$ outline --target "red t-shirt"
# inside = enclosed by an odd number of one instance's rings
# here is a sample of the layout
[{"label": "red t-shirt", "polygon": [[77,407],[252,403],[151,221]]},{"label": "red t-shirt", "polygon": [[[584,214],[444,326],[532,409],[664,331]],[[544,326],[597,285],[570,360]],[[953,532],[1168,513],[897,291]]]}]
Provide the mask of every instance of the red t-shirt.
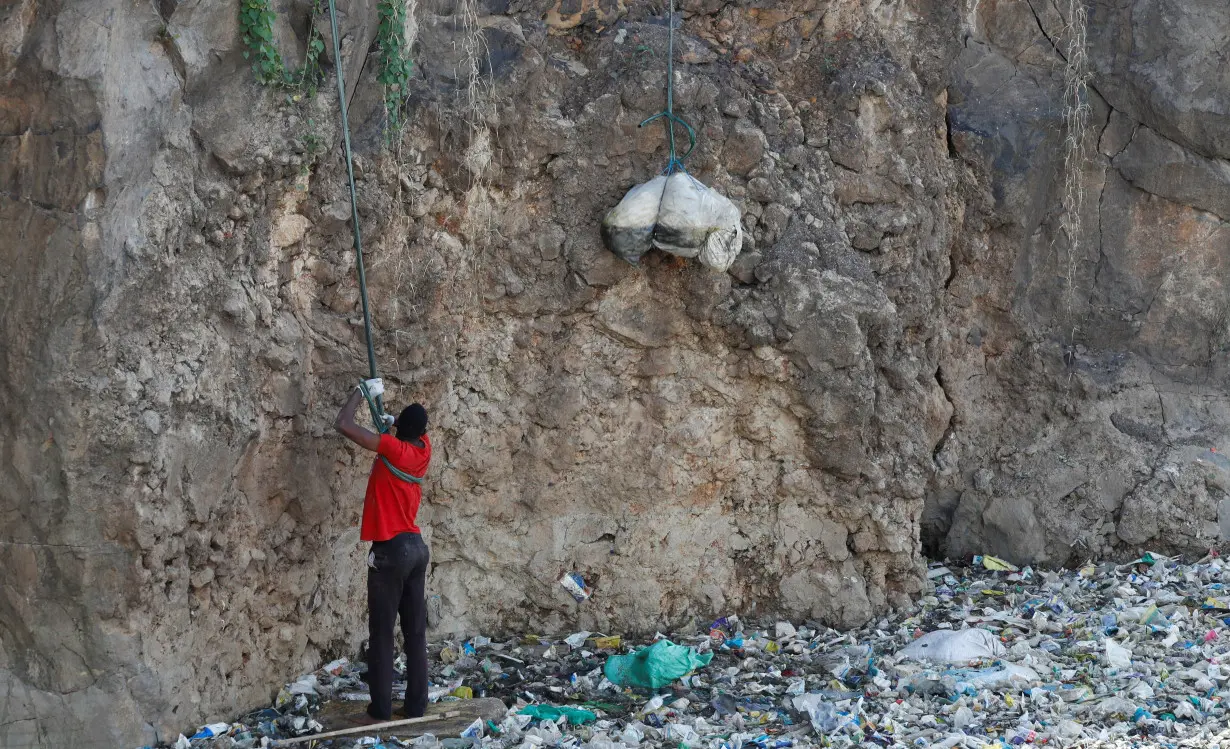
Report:
[{"label": "red t-shirt", "polygon": [[[376,457],[367,486],[361,528],[361,541],[385,541],[403,532],[420,533],[415,521],[421,502],[421,489],[419,484],[405,481],[396,476]],[[431,443],[426,433],[421,437],[424,447],[419,447],[384,433],[380,438],[378,453],[386,458],[398,470],[417,477],[425,476],[431,455]]]}]

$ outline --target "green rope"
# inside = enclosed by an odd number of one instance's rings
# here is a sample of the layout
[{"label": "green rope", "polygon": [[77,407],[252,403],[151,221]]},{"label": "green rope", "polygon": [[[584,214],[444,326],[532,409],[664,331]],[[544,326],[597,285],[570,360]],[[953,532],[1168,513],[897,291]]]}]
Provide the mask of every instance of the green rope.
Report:
[{"label": "green rope", "polygon": [[384,412],[378,398],[373,398],[370,394],[364,382],[360,382],[359,388],[367,403],[375,428],[382,434],[388,433],[388,426],[383,417]]},{"label": "green rope", "polygon": [[[351,207],[352,211],[353,245],[356,252],[357,273],[360,289],[370,378],[376,378],[377,374],[363,256],[356,192],[345,86],[336,13],[335,0],[329,0],[329,7],[336,76],[343,133],[344,152],[347,169]],[[383,413],[381,398],[377,397],[375,402]]]},{"label": "green rope", "polygon": [[[687,172],[682,162],[692,153],[696,145],[695,131],[688,122],[673,113],[673,48],[675,25],[675,0],[671,0],[668,21],[668,56],[666,92],[667,96],[666,109],[642,121],[638,127],[642,127],[660,118],[664,118],[669,142],[669,160],[665,171],[667,175],[672,174],[676,169]],[[687,151],[682,157],[678,157],[675,132],[676,123],[684,127],[690,139],[690,145]]]},{"label": "green rope", "polygon": [[[359,220],[347,104],[336,11],[335,0],[328,0],[336,76],[343,135],[344,154],[346,162],[352,215],[353,243],[356,254],[357,273],[360,289],[370,379],[377,379],[377,372],[373,340]],[[383,402],[380,396],[372,397],[365,384],[361,383],[359,387],[368,405],[374,426],[380,434],[387,434],[390,428],[384,418]],[[419,484],[423,479],[409,474],[396,468],[381,454],[379,459],[393,475],[404,481]]]},{"label": "green rope", "polygon": [[[389,430],[388,424],[383,418],[383,411],[378,399],[371,396],[365,383],[361,382],[359,388],[367,403],[374,424],[381,434],[387,434]],[[401,480],[416,484],[422,484],[423,477],[416,477],[395,467],[384,455],[379,455],[379,459],[392,474]]]}]

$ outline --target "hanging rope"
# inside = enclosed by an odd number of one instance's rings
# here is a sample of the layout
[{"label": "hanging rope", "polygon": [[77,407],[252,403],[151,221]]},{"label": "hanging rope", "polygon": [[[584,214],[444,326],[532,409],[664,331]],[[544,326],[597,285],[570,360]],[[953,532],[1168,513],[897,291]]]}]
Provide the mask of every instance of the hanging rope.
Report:
[{"label": "hanging rope", "polygon": [[[357,275],[359,284],[370,378],[377,379],[377,373],[359,220],[345,85],[341,55],[335,0],[328,0],[336,76],[342,127],[344,154],[347,168],[353,235],[353,244],[356,254]],[[380,434],[388,434],[390,426],[384,417],[385,413],[381,397],[371,395],[362,382],[359,387],[368,405],[373,424]],[[413,476],[394,467],[384,456],[380,454],[379,459],[391,473],[401,480],[417,484],[422,482],[422,478]]]},{"label": "hanging rope", "polygon": [[[335,4],[335,0],[329,0],[329,7],[336,76],[343,135],[344,154],[346,163],[352,216],[353,244],[356,254],[357,273],[360,289],[370,378],[375,379],[377,375],[366,281],[353,166],[353,162],[343,68],[340,53],[340,46]],[[377,397],[375,401],[383,413],[381,398]]]},{"label": "hanging rope", "polygon": [[[670,175],[677,170],[686,172],[683,162],[695,148],[696,142],[695,132],[690,124],[673,112],[673,46],[675,27],[675,1],[671,0],[668,21],[668,48],[666,93],[667,97],[666,109],[642,121],[638,127],[642,127],[660,118],[664,118],[669,142],[669,161],[664,173]],[[684,127],[690,139],[690,146],[682,157],[677,156],[675,129],[676,123]]]}]

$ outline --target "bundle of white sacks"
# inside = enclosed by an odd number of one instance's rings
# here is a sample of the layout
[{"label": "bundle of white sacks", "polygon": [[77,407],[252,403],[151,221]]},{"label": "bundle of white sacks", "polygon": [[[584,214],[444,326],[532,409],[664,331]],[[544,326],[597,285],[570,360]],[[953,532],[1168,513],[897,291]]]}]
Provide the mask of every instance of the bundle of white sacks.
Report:
[{"label": "bundle of white sacks", "polygon": [[634,264],[653,247],[680,257],[695,258],[713,270],[725,273],[740,252],[743,238],[740,211],[732,201],[684,172],[677,172],[667,176],[660,176],[632,188],[617,205],[606,214],[602,226],[602,235],[609,249]]}]

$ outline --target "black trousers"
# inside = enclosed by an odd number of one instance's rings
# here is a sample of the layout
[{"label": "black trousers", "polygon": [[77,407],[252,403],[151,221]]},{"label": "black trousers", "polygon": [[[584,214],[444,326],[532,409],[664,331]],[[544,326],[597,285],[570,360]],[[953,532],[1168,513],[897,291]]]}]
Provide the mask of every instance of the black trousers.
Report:
[{"label": "black trousers", "polygon": [[427,665],[425,577],[430,556],[428,548],[418,533],[402,533],[389,540],[372,544],[367,580],[369,612],[368,680],[372,701],[367,713],[376,719],[387,720],[392,717],[392,691],[395,625],[400,614],[407,658],[406,677],[407,686],[403,711],[409,717],[423,716],[427,703]]}]

